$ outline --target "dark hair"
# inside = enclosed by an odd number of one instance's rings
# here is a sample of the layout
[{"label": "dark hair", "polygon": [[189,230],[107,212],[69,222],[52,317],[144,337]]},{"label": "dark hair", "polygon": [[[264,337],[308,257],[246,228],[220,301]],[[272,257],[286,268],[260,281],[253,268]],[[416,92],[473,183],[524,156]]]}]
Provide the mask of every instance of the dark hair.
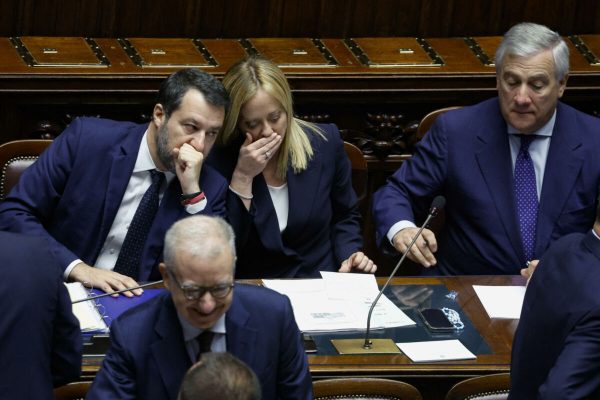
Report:
[{"label": "dark hair", "polygon": [[178,109],[181,103],[183,96],[191,89],[198,90],[204,97],[209,104],[219,107],[223,107],[227,111],[229,104],[229,96],[221,82],[211,75],[203,71],[192,68],[186,68],[173,73],[163,81],[160,87],[156,101],[162,105],[167,118],[170,117],[171,113]]},{"label": "dark hair", "polygon": [[179,394],[179,400],[200,400],[204,399],[217,400],[261,400],[261,388],[257,376],[246,364],[229,353],[219,353],[209,352],[202,354],[200,360],[189,369],[183,379]]}]

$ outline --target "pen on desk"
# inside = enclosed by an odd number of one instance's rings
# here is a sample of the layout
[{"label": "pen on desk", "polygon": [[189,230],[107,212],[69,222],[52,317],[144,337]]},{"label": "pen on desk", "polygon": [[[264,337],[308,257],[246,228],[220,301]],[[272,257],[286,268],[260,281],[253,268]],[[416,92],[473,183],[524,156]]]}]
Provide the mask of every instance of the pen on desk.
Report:
[{"label": "pen on desk", "polygon": [[77,303],[100,298],[114,295],[115,294],[119,294],[124,292],[133,290],[150,286],[158,284],[163,283],[163,280],[158,280],[160,281],[156,281],[144,284],[134,287],[132,287],[113,292],[88,297],[72,301],[72,305]]}]

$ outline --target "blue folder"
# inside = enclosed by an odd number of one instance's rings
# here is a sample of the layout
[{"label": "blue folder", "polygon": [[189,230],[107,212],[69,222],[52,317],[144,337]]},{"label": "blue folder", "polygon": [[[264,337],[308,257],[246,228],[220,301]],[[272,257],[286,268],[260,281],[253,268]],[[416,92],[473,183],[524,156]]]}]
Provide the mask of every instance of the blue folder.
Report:
[{"label": "blue folder", "polygon": [[[148,288],[139,296],[127,297],[121,294],[117,297],[107,296],[95,300],[97,308],[109,328],[112,321],[124,312],[151,299],[166,290],[163,288]],[[104,294],[103,290],[93,289],[91,291],[91,296]]]}]

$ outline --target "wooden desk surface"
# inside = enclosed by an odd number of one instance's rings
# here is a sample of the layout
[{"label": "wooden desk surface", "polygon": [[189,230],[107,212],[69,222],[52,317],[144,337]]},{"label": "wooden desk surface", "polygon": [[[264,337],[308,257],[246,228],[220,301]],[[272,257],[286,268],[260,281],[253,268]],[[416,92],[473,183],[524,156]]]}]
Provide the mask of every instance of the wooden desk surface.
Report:
[{"label": "wooden desk surface", "polygon": [[[476,360],[455,361],[428,363],[413,363],[404,355],[336,355],[330,356],[308,355],[310,370],[314,379],[354,376],[372,376],[404,379],[408,377],[417,378],[460,378],[509,371],[512,339],[519,320],[501,319],[489,319],[472,286],[473,284],[486,285],[525,285],[525,280],[519,276],[462,276],[458,277],[433,277],[429,278],[415,277],[393,278],[392,285],[413,284],[435,285],[444,284],[449,291],[456,291],[458,303],[490,347],[493,354],[478,355]],[[84,358],[83,378],[92,378],[100,367],[101,358]],[[384,283],[385,278],[378,278],[380,284]]]},{"label": "wooden desk surface", "polygon": [[[365,376],[395,378],[418,377],[467,377],[509,371],[512,339],[519,320],[511,319],[489,319],[472,286],[473,284],[484,285],[525,285],[525,280],[519,276],[462,276],[460,277],[412,278],[396,278],[391,282],[395,285],[408,284],[444,284],[448,290],[458,292],[457,301],[492,350],[492,354],[478,355],[476,360],[453,361],[429,363],[414,363],[404,355],[340,355],[330,356],[308,355],[310,369],[314,379],[353,376]],[[380,284],[384,279],[379,277]]]}]

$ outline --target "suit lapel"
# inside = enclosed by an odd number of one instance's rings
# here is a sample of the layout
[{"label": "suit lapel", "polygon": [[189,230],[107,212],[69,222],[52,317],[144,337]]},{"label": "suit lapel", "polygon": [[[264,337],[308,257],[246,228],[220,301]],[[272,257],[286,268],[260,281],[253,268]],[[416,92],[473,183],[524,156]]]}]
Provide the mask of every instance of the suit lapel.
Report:
[{"label": "suit lapel", "polygon": [[[253,350],[252,346],[256,343],[257,331],[249,326],[250,316],[239,296],[236,296],[236,290],[241,291],[239,287],[234,290],[234,299],[231,306],[226,315],[226,339],[227,351],[239,358],[251,367],[256,365],[254,358],[258,352]],[[262,349],[262,351],[268,351],[268,349]]]},{"label": "suit lapel", "polygon": [[[502,118],[498,109],[495,121],[485,126],[485,130],[480,130],[476,137],[480,143],[476,150],[476,158],[490,195],[493,200],[495,207],[507,236],[516,254],[520,254],[520,258],[524,259],[523,251],[517,222],[513,191],[513,180],[511,156],[506,124]],[[491,229],[499,229],[500,227],[491,227]]]},{"label": "suit lapel", "polygon": [[320,187],[322,164],[321,157],[317,155],[318,147],[313,145],[313,148],[317,148],[306,170],[298,174],[294,174],[292,168],[288,167],[286,178],[287,183],[289,203],[287,228],[281,235],[277,218],[269,190],[262,174],[255,176],[253,184],[253,192],[257,201],[253,204],[261,204],[255,208],[255,226],[268,227],[267,229],[257,230],[263,244],[266,249],[277,252],[282,252],[286,255],[292,257],[297,253],[283,244],[283,238],[290,242],[296,240],[303,232],[306,224],[310,223],[310,216],[313,211],[315,198],[323,194],[314,192]]},{"label": "suit lapel", "polygon": [[121,144],[115,147],[115,152],[104,156],[113,158],[110,166],[108,184],[107,186],[99,238],[101,239],[97,245],[94,257],[96,259],[107,235],[112,225],[117,212],[128,184],[136,161],[140,143],[147,126],[143,125],[138,125],[128,130],[130,131],[125,134],[125,138]]},{"label": "suit lapel", "polygon": [[320,187],[320,182],[322,175],[322,159],[317,152],[318,147],[313,145],[315,152],[312,159],[309,162],[307,169],[298,174],[294,174],[292,169],[288,168],[287,176],[289,199],[289,204],[288,227],[284,232],[284,237],[293,240],[302,234],[305,229],[306,224],[310,223],[316,197],[324,196],[330,196],[326,193],[316,193]]},{"label": "suit lapel", "polygon": [[155,326],[155,331],[158,339],[151,344],[151,352],[154,362],[159,373],[166,391],[169,395],[169,398],[176,398],[183,377],[191,365],[191,361],[186,351],[183,341],[183,335],[180,323],[177,317],[176,311],[170,296],[166,296]]},{"label": "suit lapel", "polygon": [[254,203],[255,216],[254,217],[256,227],[266,227],[266,229],[257,229],[258,234],[264,247],[268,250],[277,252],[284,251],[282,239],[279,229],[277,217],[267,185],[262,174],[258,174],[254,179],[253,184],[253,192],[256,199]]},{"label": "suit lapel", "polygon": [[582,144],[578,131],[571,128],[577,125],[568,111],[559,102],[557,110],[557,114],[545,168],[544,177],[540,199],[536,243],[536,255],[540,256],[547,247],[557,220],[571,192],[583,163],[582,158],[576,153]]}]

